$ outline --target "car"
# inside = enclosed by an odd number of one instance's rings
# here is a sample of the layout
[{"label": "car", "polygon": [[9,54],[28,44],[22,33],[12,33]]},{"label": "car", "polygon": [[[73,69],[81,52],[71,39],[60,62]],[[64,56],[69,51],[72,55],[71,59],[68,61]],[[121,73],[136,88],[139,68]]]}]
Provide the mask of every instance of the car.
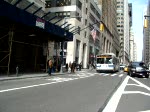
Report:
[{"label": "car", "polygon": [[124,72],[128,72],[128,66],[125,66],[124,68]]},{"label": "car", "polygon": [[120,66],[120,70],[124,70],[124,68],[126,65],[125,64],[121,64]]},{"label": "car", "polygon": [[149,70],[145,63],[143,62],[130,62],[129,67],[128,65],[128,70],[127,74],[132,77],[135,76],[146,76],[144,77],[149,78]]}]

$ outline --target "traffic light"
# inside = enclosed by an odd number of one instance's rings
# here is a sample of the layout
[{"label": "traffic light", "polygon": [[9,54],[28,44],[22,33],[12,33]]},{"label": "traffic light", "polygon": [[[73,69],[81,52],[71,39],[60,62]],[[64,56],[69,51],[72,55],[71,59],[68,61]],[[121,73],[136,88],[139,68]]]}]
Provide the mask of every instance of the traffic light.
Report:
[{"label": "traffic light", "polygon": [[103,23],[100,23],[100,31],[103,31],[104,30],[104,26]]},{"label": "traffic light", "polygon": [[145,17],[144,22],[144,28],[147,28],[148,26],[148,21]]}]

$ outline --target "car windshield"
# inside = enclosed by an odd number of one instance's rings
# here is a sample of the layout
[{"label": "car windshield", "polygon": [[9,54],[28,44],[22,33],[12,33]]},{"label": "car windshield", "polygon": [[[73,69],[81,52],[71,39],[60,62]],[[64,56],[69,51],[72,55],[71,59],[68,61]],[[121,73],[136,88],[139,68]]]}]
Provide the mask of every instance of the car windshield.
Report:
[{"label": "car windshield", "polygon": [[134,62],[130,64],[134,67],[145,67],[145,64],[142,62]]}]

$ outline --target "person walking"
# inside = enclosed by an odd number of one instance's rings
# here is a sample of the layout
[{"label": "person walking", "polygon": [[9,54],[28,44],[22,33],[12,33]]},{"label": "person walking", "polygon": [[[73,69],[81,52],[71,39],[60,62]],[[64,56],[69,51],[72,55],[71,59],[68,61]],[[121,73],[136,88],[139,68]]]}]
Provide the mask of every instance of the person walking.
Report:
[{"label": "person walking", "polygon": [[76,62],[74,61],[72,64],[72,72],[75,73],[76,66]]},{"label": "person walking", "polygon": [[49,67],[48,74],[51,76],[53,65],[53,63],[51,59],[50,59],[48,63]]},{"label": "person walking", "polygon": [[70,61],[69,64],[68,73],[71,73],[72,71],[72,65]]}]

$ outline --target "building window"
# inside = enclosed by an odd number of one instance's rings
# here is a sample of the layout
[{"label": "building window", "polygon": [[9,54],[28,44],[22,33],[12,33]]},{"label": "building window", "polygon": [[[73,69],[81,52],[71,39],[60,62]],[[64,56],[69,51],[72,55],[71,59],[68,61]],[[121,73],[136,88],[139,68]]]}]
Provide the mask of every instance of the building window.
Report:
[{"label": "building window", "polygon": [[94,16],[90,13],[90,18],[92,22],[95,22],[95,20]]},{"label": "building window", "polygon": [[66,12],[56,12],[55,15],[59,17],[70,17],[70,11]]},{"label": "building window", "polygon": [[88,13],[88,9],[86,7],[86,15]]},{"label": "building window", "polygon": [[79,17],[80,15],[77,11],[75,14],[77,20],[80,21],[81,21],[81,17]]},{"label": "building window", "polygon": [[57,8],[58,7],[65,6],[70,6],[71,4],[71,0],[57,0],[56,3]]},{"label": "building window", "polygon": [[46,3],[45,4],[45,8],[50,8],[51,6],[51,1],[45,1]]},{"label": "building window", "polygon": [[77,7],[81,10],[82,6],[82,3],[78,0],[76,2]]},{"label": "building window", "polygon": [[85,39],[86,38],[87,32],[85,30],[84,35]]},{"label": "building window", "polygon": [[85,25],[87,25],[87,19],[85,19]]}]

